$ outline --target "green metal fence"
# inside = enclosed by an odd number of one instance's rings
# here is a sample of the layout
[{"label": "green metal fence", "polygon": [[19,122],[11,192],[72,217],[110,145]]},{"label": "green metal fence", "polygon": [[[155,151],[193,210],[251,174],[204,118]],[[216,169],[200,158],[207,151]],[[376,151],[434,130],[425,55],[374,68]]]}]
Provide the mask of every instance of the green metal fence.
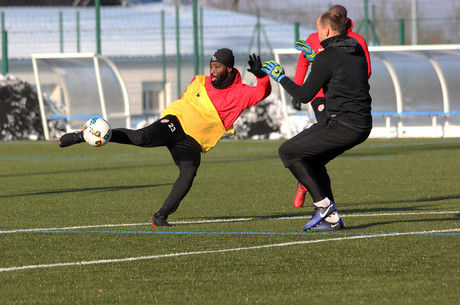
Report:
[{"label": "green metal fence", "polygon": [[[257,9],[250,12],[235,12],[200,6],[196,0],[189,6],[166,6],[160,11],[141,6],[135,7],[101,7],[98,0],[94,7],[82,8],[63,7],[59,8],[11,8],[1,7],[2,73],[15,72],[13,63],[30,60],[31,53],[86,52],[93,52],[110,57],[128,56],[132,57],[141,56],[159,59],[163,68],[163,81],[166,82],[166,66],[174,58],[176,69],[177,96],[181,94],[181,70],[184,64],[184,58],[193,60],[193,69],[195,74],[206,73],[207,59],[218,46],[233,46],[241,56],[254,52],[270,57],[272,48],[292,48],[297,38],[305,38],[315,30],[315,18],[331,4],[327,2],[317,7],[312,7],[300,21],[292,17],[292,22],[272,19],[274,15]],[[375,8],[376,1],[363,0],[349,4],[349,17],[354,20],[354,30],[364,36],[370,45],[395,45],[410,44],[414,41],[412,27],[414,22],[409,15],[394,14],[389,20],[382,12],[384,7]],[[425,17],[417,19],[418,29],[417,40],[419,44],[443,44],[460,42],[460,18]],[[219,13],[219,20],[214,16]]]}]

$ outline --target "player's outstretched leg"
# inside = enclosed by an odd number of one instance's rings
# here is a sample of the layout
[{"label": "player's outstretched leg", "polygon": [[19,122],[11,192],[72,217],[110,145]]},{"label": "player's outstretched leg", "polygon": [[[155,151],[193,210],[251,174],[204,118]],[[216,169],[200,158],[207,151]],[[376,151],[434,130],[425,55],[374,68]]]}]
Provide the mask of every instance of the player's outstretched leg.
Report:
[{"label": "player's outstretched leg", "polygon": [[83,132],[81,131],[74,131],[76,132],[68,133],[67,133],[60,137],[59,141],[58,139],[58,144],[61,148],[69,146],[83,142],[85,142],[85,140],[83,136]]},{"label": "player's outstretched leg", "polygon": [[304,186],[299,182],[297,184],[297,190],[296,194],[294,198],[294,204],[295,208],[299,208],[302,207],[305,201],[305,197],[307,192],[308,192],[307,188]]},{"label": "player's outstretched leg", "polygon": [[311,228],[313,230],[339,230],[344,229],[344,224],[337,211],[335,211],[325,218],[323,222],[321,222],[317,225]]}]

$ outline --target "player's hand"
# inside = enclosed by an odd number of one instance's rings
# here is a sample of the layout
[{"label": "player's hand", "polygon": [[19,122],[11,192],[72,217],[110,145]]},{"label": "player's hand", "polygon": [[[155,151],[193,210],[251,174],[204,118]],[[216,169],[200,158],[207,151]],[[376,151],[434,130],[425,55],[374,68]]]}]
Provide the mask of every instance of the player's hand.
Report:
[{"label": "player's hand", "polygon": [[302,103],[298,100],[295,98],[293,98],[291,102],[294,109],[299,110],[301,110],[301,105]]},{"label": "player's hand", "polygon": [[262,78],[266,76],[266,73],[261,70],[262,66],[261,59],[260,61],[260,56],[254,54],[251,56],[250,54],[249,57],[248,63],[250,68],[246,70],[252,73],[258,78]]},{"label": "player's hand", "polygon": [[285,76],[284,70],[282,66],[273,60],[265,62],[261,70],[268,74],[272,79],[279,83]]},{"label": "player's hand", "polygon": [[296,49],[303,52],[303,55],[308,61],[313,62],[314,59],[316,55],[316,53],[309,45],[305,40],[299,39],[296,43]]}]

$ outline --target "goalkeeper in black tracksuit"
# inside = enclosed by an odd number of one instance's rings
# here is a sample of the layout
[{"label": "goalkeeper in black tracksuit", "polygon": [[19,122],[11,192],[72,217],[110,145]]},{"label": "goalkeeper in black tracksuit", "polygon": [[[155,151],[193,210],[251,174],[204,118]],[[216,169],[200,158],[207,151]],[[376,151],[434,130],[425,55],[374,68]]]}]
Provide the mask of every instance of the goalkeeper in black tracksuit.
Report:
[{"label": "goalkeeper in black tracksuit", "polygon": [[320,16],[317,21],[318,34],[324,51],[316,55],[313,63],[311,72],[302,87],[296,84],[284,74],[284,70],[278,63],[271,61],[265,63],[262,70],[282,85],[285,90],[295,99],[304,103],[308,103],[322,87],[326,100],[327,125],[315,124],[288,140],[279,147],[279,154],[282,162],[292,173],[308,190],[313,200],[315,208],[312,219],[305,225],[304,230],[317,229],[339,229],[344,227],[343,222],[338,215],[331,188],[330,179],[325,166],[330,161],[339,155],[366,140],[372,128],[371,103],[371,98],[369,94],[368,69],[365,53],[356,39],[348,37],[344,33],[345,21],[341,15],[335,12],[329,11]]}]

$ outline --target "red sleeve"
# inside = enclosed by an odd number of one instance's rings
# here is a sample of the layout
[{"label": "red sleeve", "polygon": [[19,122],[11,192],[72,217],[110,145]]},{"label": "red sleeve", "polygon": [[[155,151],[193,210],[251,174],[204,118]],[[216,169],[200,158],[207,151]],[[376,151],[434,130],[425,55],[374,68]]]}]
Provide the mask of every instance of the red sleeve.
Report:
[{"label": "red sleeve", "polygon": [[[271,94],[271,85],[270,78],[268,75],[263,78],[257,78],[257,84],[258,92],[256,92],[256,96],[261,99],[259,100],[261,101],[267,97]],[[262,96],[261,98],[259,97]]]},{"label": "red sleeve", "polygon": [[[294,80],[295,83],[300,86],[304,84],[306,75],[310,64],[308,60],[304,58],[303,53],[301,51],[297,64]],[[317,32],[309,35],[306,41],[314,51],[318,54],[324,50],[320,43]],[[320,90],[315,97],[325,97],[322,88]],[[313,98],[310,102],[314,99]]]},{"label": "red sleeve", "polygon": [[258,103],[271,94],[271,87],[270,78],[267,74],[264,78],[257,78],[257,86],[252,86],[241,83],[241,79],[234,89],[230,88],[221,90],[211,89],[208,93],[219,114],[226,129],[228,130],[244,110]]},{"label": "red sleeve", "polygon": [[368,66],[368,78],[370,78],[372,72],[371,68],[371,64],[370,57],[367,44],[365,40],[362,36],[358,34],[353,32],[349,32],[348,35],[349,36],[355,38],[362,47],[365,53],[366,58]]},{"label": "red sleeve", "polygon": [[[301,85],[304,83],[310,62],[306,59],[303,57],[304,52],[301,52],[298,59],[296,69],[294,80],[295,84]],[[319,53],[320,44],[317,33],[312,33],[307,37],[306,41],[313,49],[316,53]]]},{"label": "red sleeve", "polygon": [[271,89],[270,77],[267,75],[262,78],[257,78],[257,86],[251,86],[244,84],[243,85],[244,90],[242,90],[244,97],[247,101],[244,107],[247,108],[252,106],[258,103],[270,95]]},{"label": "red sleeve", "polygon": [[301,85],[304,83],[305,77],[307,73],[310,62],[306,59],[304,57],[302,52],[299,57],[297,63],[296,70],[295,74],[294,81],[296,84]]},{"label": "red sleeve", "polygon": [[370,78],[372,71],[371,66],[371,62],[368,47],[366,42],[363,38],[363,43],[360,43],[363,48],[365,52],[366,59],[368,64],[368,78]]}]

